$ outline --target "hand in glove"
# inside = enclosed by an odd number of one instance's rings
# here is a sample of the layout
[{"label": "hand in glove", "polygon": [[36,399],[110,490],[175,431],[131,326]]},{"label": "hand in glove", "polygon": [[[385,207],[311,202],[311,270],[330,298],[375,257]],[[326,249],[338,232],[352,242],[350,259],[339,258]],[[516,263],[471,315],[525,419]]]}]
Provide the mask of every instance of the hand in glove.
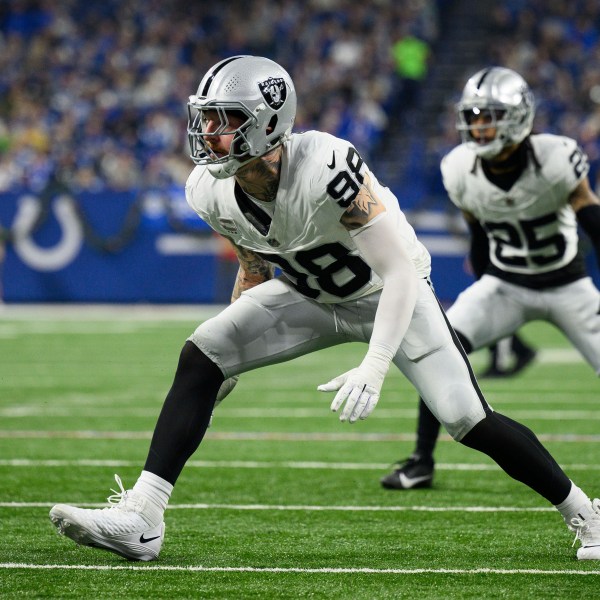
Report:
[{"label": "hand in glove", "polygon": [[340,421],[348,421],[353,424],[358,419],[364,420],[371,414],[378,402],[382,385],[393,355],[390,351],[382,351],[371,347],[360,366],[345,373],[318,387],[318,391],[338,391],[331,405],[331,410],[336,412],[345,401],[345,406],[340,416]]},{"label": "hand in glove", "polygon": [[379,399],[379,388],[366,383],[360,373],[360,369],[356,368],[341,375],[324,384],[318,386],[318,390],[326,392],[331,391],[338,391],[331,405],[331,410],[336,412],[346,400],[346,404],[340,416],[340,421],[348,421],[353,424],[357,419],[366,419],[375,407]]}]

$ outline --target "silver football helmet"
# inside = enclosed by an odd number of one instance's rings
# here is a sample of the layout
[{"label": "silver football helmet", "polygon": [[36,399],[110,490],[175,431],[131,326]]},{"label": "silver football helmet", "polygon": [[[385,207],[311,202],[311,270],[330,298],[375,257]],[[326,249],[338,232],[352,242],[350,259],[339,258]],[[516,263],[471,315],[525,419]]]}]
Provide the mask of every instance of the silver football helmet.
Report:
[{"label": "silver football helmet", "polygon": [[[499,67],[484,68],[470,77],[465,86],[460,100],[456,106],[457,116],[456,128],[460,132],[462,140],[481,158],[490,159],[498,155],[504,148],[521,142],[531,133],[535,112],[535,103],[533,94],[523,77],[511,69]],[[477,130],[484,130],[495,127],[496,132],[493,140],[478,140],[472,133]],[[485,114],[490,121],[484,125],[472,123],[479,114]]]},{"label": "silver football helmet", "polygon": [[[242,55],[229,58],[218,63],[209,70],[200,83],[196,95],[190,96],[188,104],[188,126],[187,130],[192,160],[198,165],[206,165],[213,176],[220,179],[233,176],[243,164],[272,150],[284,142],[290,134],[295,120],[297,99],[294,85],[290,76],[280,65],[266,58]],[[215,135],[232,135],[233,139],[228,155],[220,156],[212,150],[206,138]],[[220,123],[217,129],[209,133],[204,130],[207,111],[211,111],[211,119],[216,114]],[[243,123],[231,131],[227,131],[231,115],[243,118]]]}]

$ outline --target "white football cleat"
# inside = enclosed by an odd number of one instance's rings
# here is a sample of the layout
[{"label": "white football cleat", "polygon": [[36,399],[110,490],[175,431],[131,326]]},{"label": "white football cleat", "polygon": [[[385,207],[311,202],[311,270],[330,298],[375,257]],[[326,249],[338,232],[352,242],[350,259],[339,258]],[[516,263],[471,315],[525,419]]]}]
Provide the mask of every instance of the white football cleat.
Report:
[{"label": "white football cleat", "polygon": [[165,525],[163,519],[157,524],[153,524],[143,515],[148,500],[139,493],[124,489],[120,477],[114,475],[121,491],[110,490],[114,492],[107,500],[112,506],[101,509],[85,509],[63,504],[56,505],[50,511],[50,518],[60,534],[67,536],[78,544],[108,550],[130,560],[150,561],[158,558],[164,537]]},{"label": "white football cleat", "polygon": [[592,506],[594,513],[586,519],[579,517],[574,517],[571,521],[571,527],[576,532],[576,536],[573,545],[579,538],[581,545],[577,552],[577,558],[580,560],[600,560],[600,499],[593,499]]}]

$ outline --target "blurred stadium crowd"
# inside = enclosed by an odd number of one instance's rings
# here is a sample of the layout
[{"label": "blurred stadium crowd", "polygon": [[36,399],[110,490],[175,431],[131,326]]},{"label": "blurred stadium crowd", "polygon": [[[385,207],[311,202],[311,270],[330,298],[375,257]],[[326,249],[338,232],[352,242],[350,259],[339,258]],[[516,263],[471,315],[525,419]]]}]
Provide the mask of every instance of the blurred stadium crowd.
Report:
[{"label": "blurred stadium crowd", "polygon": [[[393,157],[394,147],[381,142],[394,128],[403,125],[396,115],[413,105],[418,111],[419,96],[427,93],[428,70],[435,65],[437,44],[444,35],[443,13],[454,0],[371,0],[233,0],[222,2],[170,0],[3,0],[0,4],[0,192],[22,188],[40,190],[55,175],[76,192],[143,187],[184,182],[192,166],[187,154],[185,103],[207,68],[225,56],[244,53],[266,55],[286,66],[295,81],[300,96],[296,130],[321,129],[351,140],[375,167],[384,152]],[[600,3],[596,0],[489,0],[489,21],[472,36],[486,36],[485,52],[476,64],[464,63],[464,71],[447,94],[447,105],[440,109],[426,148],[436,158],[457,143],[453,109],[465,77],[486,64],[498,64],[516,69],[530,82],[539,103],[535,130],[561,133],[578,139],[591,158],[595,174],[600,160]],[[454,59],[459,65],[463,59],[458,53]]]},{"label": "blurred stadium crowd", "polygon": [[478,64],[465,64],[464,76],[458,80],[453,93],[448,94],[448,102],[438,121],[437,133],[428,138],[428,150],[435,158],[436,166],[444,154],[457,143],[454,108],[467,78],[482,66],[499,65],[514,69],[525,77],[535,94],[537,106],[534,133],[549,132],[568,136],[577,139],[590,158],[590,180],[596,191],[600,189],[600,3],[596,0],[505,0],[489,2],[489,21],[485,30],[471,34],[485,36],[484,52]]},{"label": "blurred stadium crowd", "polygon": [[438,32],[434,0],[356,2],[328,0],[231,0],[227,2],[138,0],[4,0],[0,5],[0,191],[22,186],[40,189],[55,171],[74,190],[122,189],[165,182],[184,182],[193,165],[187,156],[185,104],[207,69],[222,58],[237,54],[257,54],[271,57],[289,70],[300,92],[297,130],[321,129],[352,139],[368,155],[375,147],[402,86],[390,51],[395,41],[408,29],[432,40]]}]

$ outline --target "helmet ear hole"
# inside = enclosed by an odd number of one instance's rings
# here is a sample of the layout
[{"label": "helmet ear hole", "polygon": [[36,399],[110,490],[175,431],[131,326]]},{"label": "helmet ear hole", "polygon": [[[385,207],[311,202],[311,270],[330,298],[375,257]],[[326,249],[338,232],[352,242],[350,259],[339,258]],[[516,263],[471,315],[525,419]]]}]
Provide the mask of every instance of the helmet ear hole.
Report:
[{"label": "helmet ear hole", "polygon": [[278,116],[277,115],[273,115],[268,124],[266,130],[266,134],[268,138],[275,130],[277,125],[278,120]]}]

